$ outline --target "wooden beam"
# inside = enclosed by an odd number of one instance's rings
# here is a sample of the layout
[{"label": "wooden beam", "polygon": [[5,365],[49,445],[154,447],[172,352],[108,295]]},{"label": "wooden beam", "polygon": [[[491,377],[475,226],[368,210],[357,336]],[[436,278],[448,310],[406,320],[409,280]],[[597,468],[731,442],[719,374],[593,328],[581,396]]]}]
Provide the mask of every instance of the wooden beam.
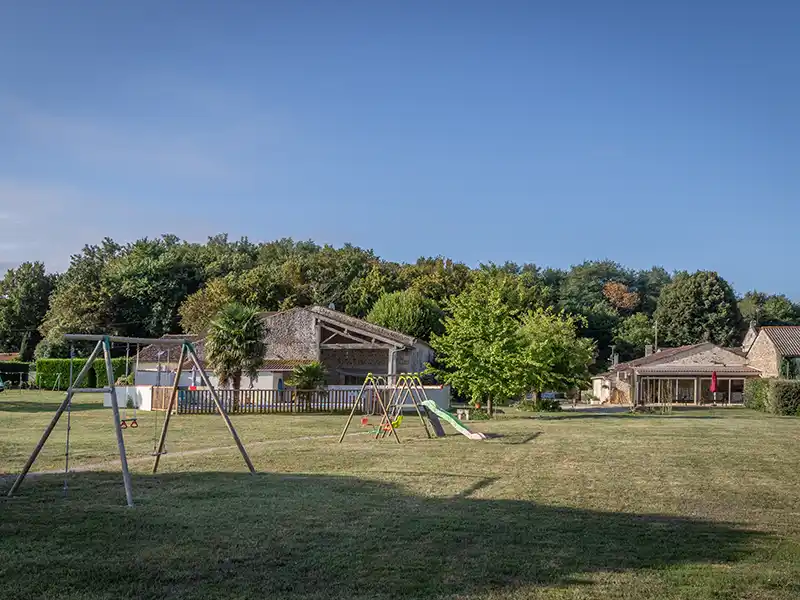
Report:
[{"label": "wooden beam", "polygon": [[[367,338],[377,339],[384,343],[392,345],[402,349],[406,347],[406,345],[386,337],[367,330],[362,331],[354,331],[355,334]],[[323,323],[323,326],[334,331],[339,330],[343,330],[347,332],[347,337],[352,337],[353,333],[350,333],[352,326],[345,326],[337,323],[321,315],[320,319]]]},{"label": "wooden beam", "polygon": [[321,349],[334,350],[387,350],[388,346],[384,344],[365,343],[324,344],[319,345]]},{"label": "wooden beam", "polygon": [[322,327],[328,330],[331,334],[326,338],[322,341],[323,344],[327,342],[337,336],[341,336],[357,342],[363,342],[368,341],[361,337],[357,337],[350,333],[348,329],[340,330],[326,323]]}]

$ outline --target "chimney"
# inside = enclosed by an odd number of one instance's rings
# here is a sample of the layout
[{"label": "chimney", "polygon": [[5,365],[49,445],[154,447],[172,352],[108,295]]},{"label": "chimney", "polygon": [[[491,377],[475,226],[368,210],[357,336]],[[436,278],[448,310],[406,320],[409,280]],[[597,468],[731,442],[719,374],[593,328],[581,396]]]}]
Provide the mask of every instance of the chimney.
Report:
[{"label": "chimney", "polygon": [[645,347],[645,357],[647,357],[653,354],[653,345],[651,344],[646,344]]},{"label": "chimney", "polygon": [[616,352],[612,354],[612,367],[616,367],[619,363],[619,356]]}]

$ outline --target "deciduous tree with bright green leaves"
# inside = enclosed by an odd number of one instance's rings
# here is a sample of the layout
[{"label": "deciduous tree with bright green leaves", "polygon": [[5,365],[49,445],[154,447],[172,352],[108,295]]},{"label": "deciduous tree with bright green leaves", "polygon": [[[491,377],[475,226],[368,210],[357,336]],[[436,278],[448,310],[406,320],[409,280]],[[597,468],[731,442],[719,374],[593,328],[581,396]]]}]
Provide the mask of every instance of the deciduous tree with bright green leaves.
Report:
[{"label": "deciduous tree with bright green leaves", "polygon": [[529,381],[520,329],[519,312],[507,299],[517,294],[517,283],[512,275],[477,272],[471,284],[461,293],[450,298],[445,305],[449,315],[445,318],[443,335],[432,335],[431,345],[437,353],[438,368],[432,370],[440,380],[451,385],[456,391],[471,398],[474,403],[485,403],[491,415],[495,402],[516,398],[527,392]]},{"label": "deciduous tree with bright green leaves", "polygon": [[595,342],[591,339],[579,337],[578,329],[583,323],[583,318],[546,308],[533,311],[523,315],[520,331],[526,376],[529,390],[537,394],[544,391],[566,391],[585,386],[589,380],[589,367],[594,360],[596,349]]},{"label": "deciduous tree with bright green leaves", "polygon": [[25,262],[15,269],[9,269],[0,281],[0,352],[18,352],[22,361],[30,361],[33,356],[34,350],[40,339],[38,328],[48,309],[50,295],[55,285],[56,277],[46,273],[44,264],[40,262]]}]

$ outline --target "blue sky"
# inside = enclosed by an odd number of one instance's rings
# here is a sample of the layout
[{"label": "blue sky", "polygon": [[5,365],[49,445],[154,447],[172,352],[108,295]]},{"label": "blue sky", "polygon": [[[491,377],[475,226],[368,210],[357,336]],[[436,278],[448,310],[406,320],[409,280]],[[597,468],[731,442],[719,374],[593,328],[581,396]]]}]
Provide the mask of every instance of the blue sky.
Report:
[{"label": "blue sky", "polygon": [[800,297],[795,267],[800,250],[800,61],[800,2],[607,2],[268,1],[0,2],[0,268],[25,259],[43,259],[51,270],[64,270],[71,253],[108,235],[122,241],[169,232],[197,242],[218,231],[262,241],[285,236],[337,244],[350,241],[395,261],[440,253],[468,263],[511,260],[563,267],[592,258],[612,258],[632,268],[717,269],[740,293],[752,288]]}]

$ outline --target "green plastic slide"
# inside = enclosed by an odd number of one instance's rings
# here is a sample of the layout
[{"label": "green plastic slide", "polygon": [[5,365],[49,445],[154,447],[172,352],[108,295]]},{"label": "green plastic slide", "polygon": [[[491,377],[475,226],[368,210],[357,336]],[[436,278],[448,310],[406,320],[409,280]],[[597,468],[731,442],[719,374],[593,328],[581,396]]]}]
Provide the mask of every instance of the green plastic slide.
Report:
[{"label": "green plastic slide", "polygon": [[429,411],[441,419],[447,422],[459,433],[469,438],[469,439],[478,440],[486,439],[485,435],[477,432],[473,432],[452,414],[439,408],[437,404],[432,400],[429,399],[422,402],[422,405]]}]

